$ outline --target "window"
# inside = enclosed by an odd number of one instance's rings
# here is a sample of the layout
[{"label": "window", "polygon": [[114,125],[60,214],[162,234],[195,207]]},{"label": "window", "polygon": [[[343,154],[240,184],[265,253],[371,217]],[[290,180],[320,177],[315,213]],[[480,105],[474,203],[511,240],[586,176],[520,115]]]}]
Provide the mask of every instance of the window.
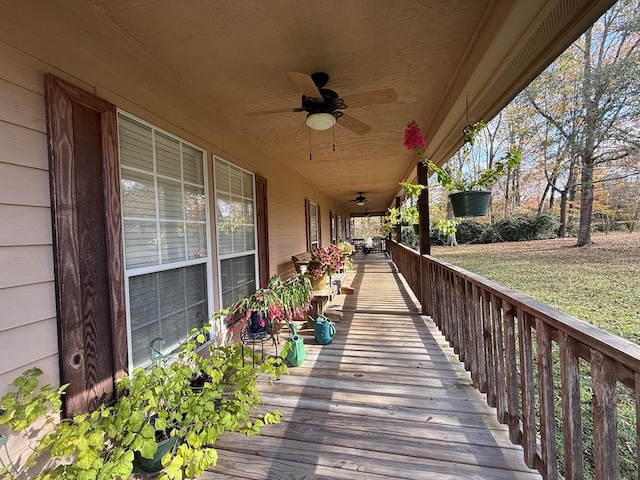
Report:
[{"label": "window", "polygon": [[220,279],[220,291],[223,308],[229,307],[240,298],[254,292],[257,287],[257,257],[254,178],[253,174],[214,156],[216,225]]},{"label": "window", "polygon": [[315,203],[310,203],[309,223],[310,225],[310,239],[311,249],[318,248],[319,244],[318,214],[318,207]]},{"label": "window", "polygon": [[210,266],[208,228],[206,175],[203,150],[121,112],[118,116],[119,144],[125,261],[125,282],[129,323],[129,369],[150,364],[151,341],[158,338],[162,339],[162,351],[166,353],[176,349],[193,327],[200,326],[208,319],[208,306],[211,301],[209,276]]},{"label": "window", "polygon": [[321,233],[320,229],[321,225],[320,220],[320,207],[316,204],[305,199],[305,222],[307,246],[307,250],[310,251],[321,246]]}]

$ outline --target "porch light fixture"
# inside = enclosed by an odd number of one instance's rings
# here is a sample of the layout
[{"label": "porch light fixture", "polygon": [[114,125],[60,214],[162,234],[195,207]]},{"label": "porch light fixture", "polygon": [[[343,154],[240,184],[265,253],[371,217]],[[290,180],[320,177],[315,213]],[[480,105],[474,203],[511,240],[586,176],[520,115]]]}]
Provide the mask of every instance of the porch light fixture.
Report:
[{"label": "porch light fixture", "polygon": [[306,121],[307,126],[312,129],[317,130],[325,130],[330,128],[334,126],[336,122],[336,119],[333,114],[327,113],[312,113],[307,116]]}]

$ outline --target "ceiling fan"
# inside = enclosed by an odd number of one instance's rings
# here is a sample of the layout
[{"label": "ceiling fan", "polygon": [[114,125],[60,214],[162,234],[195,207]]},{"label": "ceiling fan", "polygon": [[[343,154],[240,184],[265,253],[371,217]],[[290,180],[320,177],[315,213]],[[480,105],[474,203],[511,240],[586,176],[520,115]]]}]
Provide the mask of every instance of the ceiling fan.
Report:
[{"label": "ceiling fan", "polygon": [[361,206],[365,205],[366,201],[371,199],[363,195],[363,192],[358,192],[358,196],[357,196],[353,199],[352,199],[347,202],[356,202],[357,206]]},{"label": "ceiling fan", "polygon": [[316,72],[311,75],[295,72],[288,72],[289,77],[303,93],[300,107],[250,112],[245,115],[253,116],[292,112],[307,112],[306,125],[310,128],[317,130],[325,130],[332,127],[337,123],[359,135],[363,135],[371,131],[372,127],[361,121],[343,112],[343,109],[394,102],[398,99],[396,92],[390,88],[356,94],[342,98],[334,91],[323,87],[329,82],[329,75],[324,72]]}]

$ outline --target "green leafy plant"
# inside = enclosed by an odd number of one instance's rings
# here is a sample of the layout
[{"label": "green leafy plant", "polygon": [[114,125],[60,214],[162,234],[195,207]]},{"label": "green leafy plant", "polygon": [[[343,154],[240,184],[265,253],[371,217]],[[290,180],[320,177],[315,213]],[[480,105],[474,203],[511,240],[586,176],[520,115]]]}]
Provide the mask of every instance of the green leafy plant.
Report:
[{"label": "green leafy plant", "polygon": [[279,331],[283,326],[294,318],[303,316],[303,312],[309,311],[312,294],[312,285],[307,275],[295,274],[286,280],[277,275],[272,276],[268,283],[266,288],[256,290],[253,294],[241,298],[230,308],[227,318],[227,325],[232,326],[244,321],[242,328],[246,326],[254,312],[265,318],[269,319],[275,331]]},{"label": "green leafy plant", "polygon": [[306,273],[313,278],[317,278],[326,275],[330,276],[340,271],[344,266],[346,262],[346,255],[340,248],[333,244],[329,244],[329,246],[325,248],[320,248],[314,249],[311,253],[311,259],[307,266]]},{"label": "green leafy plant", "polygon": [[[260,403],[255,381],[260,373],[276,379],[288,370],[280,358],[268,358],[254,367],[252,360],[246,361],[241,344],[224,347],[211,346],[207,355],[200,355],[196,350],[206,340],[207,329],[196,331],[180,348],[175,361],[160,361],[147,370],[139,368],[117,382],[118,400],[112,405],[102,405],[92,412],[63,419],[39,440],[25,466],[24,472],[41,457],[49,457],[54,464],[31,478],[38,479],[74,478],[81,479],[128,478],[133,470],[135,457],[151,458],[157,451],[159,440],[166,437],[176,437],[175,445],[161,459],[164,470],[159,479],[194,478],[218,461],[214,443],[223,432],[238,432],[249,436],[258,434],[263,426],[280,421],[281,415],[276,410],[256,417],[251,410]],[[38,371],[27,371],[13,383],[18,389],[4,396],[1,403],[6,410],[1,418],[2,423],[7,423],[15,430],[24,430],[43,415],[51,418],[60,409],[59,397],[65,387],[56,390],[44,385],[36,395]],[[200,389],[191,388],[192,379],[201,375],[207,379]],[[21,419],[22,411],[28,412],[28,418]],[[52,407],[42,410],[43,403],[47,403]]]},{"label": "green leafy plant", "polygon": [[[418,124],[413,121],[406,126],[404,144],[408,149],[413,150],[422,161],[436,176],[436,182],[448,191],[470,191],[476,189],[489,189],[498,179],[514,170],[520,165],[522,154],[518,149],[510,148],[501,159],[494,163],[492,167],[469,173],[468,169],[454,169],[450,167],[443,168],[437,165],[427,157],[425,153],[426,145]],[[478,135],[486,125],[482,122],[478,122],[472,125],[467,125],[463,130],[463,159],[469,162],[471,149],[475,144]]]}]

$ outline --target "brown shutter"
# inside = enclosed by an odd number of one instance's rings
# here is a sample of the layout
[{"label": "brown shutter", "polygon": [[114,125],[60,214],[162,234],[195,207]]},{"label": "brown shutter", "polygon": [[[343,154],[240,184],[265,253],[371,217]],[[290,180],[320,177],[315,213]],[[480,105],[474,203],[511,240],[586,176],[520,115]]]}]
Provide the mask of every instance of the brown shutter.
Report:
[{"label": "brown shutter", "polygon": [[113,105],[47,73],[45,77],[45,91],[50,165],[56,292],[61,374],[61,382],[70,384],[64,398],[66,416],[92,410],[101,402],[110,402],[115,396],[115,380],[127,369],[127,342],[124,295],[124,276],[119,178],[117,155],[116,109]]},{"label": "brown shutter", "polygon": [[322,233],[321,226],[322,222],[321,218],[321,210],[319,205],[316,205],[317,211],[317,215],[316,219],[317,223],[318,239],[318,247],[322,247]]},{"label": "brown shutter", "polygon": [[266,288],[270,275],[269,252],[268,212],[267,203],[267,178],[257,175],[255,176],[256,188],[256,203],[257,225],[258,253],[258,261],[260,284],[261,288]]},{"label": "brown shutter", "polygon": [[306,245],[307,251],[311,251],[311,236],[310,213],[310,201],[305,198],[304,203],[305,222],[306,238]]}]

